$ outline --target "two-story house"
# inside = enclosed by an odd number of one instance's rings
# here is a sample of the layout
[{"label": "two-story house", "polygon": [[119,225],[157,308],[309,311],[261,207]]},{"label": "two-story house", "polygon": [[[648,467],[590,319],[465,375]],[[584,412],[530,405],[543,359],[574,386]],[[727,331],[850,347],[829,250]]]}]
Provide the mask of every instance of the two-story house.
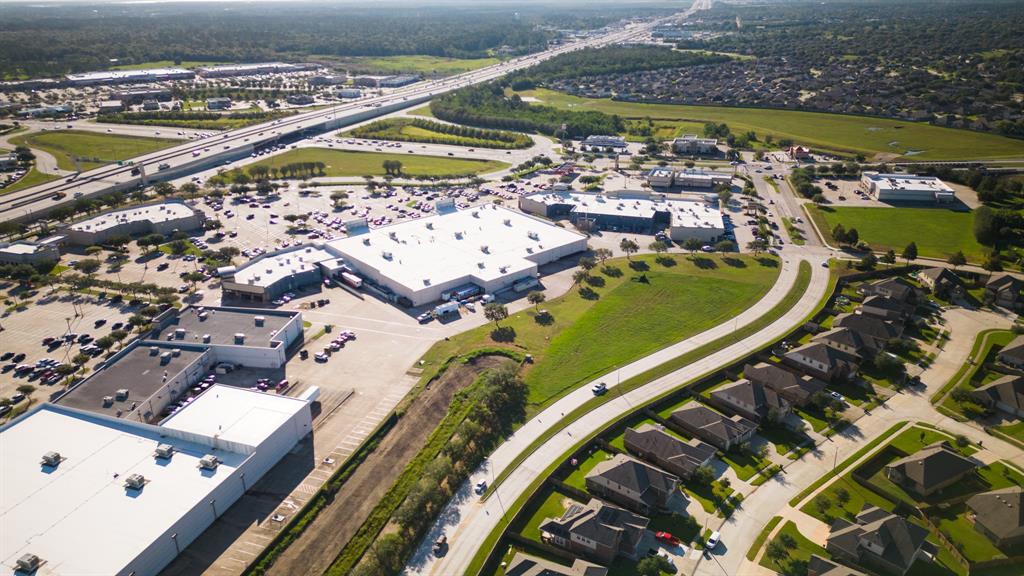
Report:
[{"label": "two-story house", "polygon": [[541,522],[540,529],[542,541],[568,550],[601,563],[610,563],[619,555],[635,560],[639,552],[637,547],[649,523],[648,518],[596,499],[592,499],[586,504],[574,503],[570,505],[560,518],[546,518]]},{"label": "two-story house", "polygon": [[585,477],[587,489],[590,493],[599,496],[643,514],[648,514],[666,508],[670,499],[676,494],[679,478],[624,454],[617,454],[612,458],[598,463]]},{"label": "two-story house", "polygon": [[710,392],[710,400],[713,405],[727,412],[736,413],[760,423],[767,421],[778,423],[782,422],[791,411],[790,404],[779,394],[773,389],[747,379],[741,380],[723,385]]},{"label": "two-story house", "polygon": [[757,429],[756,423],[739,415],[728,417],[712,410],[701,404],[693,403],[671,413],[667,421],[669,426],[685,434],[699,438],[723,451],[727,451],[739,445],[750,441]]},{"label": "two-story house", "polygon": [[928,531],[924,528],[909,522],[903,518],[874,506],[866,504],[857,516],[855,524],[840,518],[832,524],[825,548],[835,560],[845,561],[901,576],[905,574],[917,560],[931,561],[937,552],[936,548],[927,541]]},{"label": "two-story house", "polygon": [[1011,310],[1017,310],[1021,308],[1022,303],[1021,292],[1024,287],[1024,281],[1008,274],[993,275],[985,285],[986,297],[996,305]]},{"label": "two-story house", "polygon": [[857,371],[859,367],[855,357],[839,350],[822,342],[813,341],[789,351],[782,358],[783,363],[830,382],[835,382],[849,380]]},{"label": "two-story house", "polygon": [[886,477],[893,482],[922,496],[928,496],[957,482],[974,471],[977,466],[975,462],[959,454],[948,442],[942,441],[925,447],[913,454],[889,463],[885,468]]},{"label": "two-story house", "polygon": [[746,364],[742,375],[748,380],[773,390],[793,406],[805,406],[815,394],[824,390],[827,382],[806,374],[800,374],[773,363],[762,362],[754,365]]},{"label": "two-story house", "polygon": [[688,478],[701,466],[707,465],[716,453],[716,448],[696,438],[686,442],[670,434],[654,424],[646,423],[637,428],[627,428],[624,437],[624,447],[631,453],[681,478]]}]

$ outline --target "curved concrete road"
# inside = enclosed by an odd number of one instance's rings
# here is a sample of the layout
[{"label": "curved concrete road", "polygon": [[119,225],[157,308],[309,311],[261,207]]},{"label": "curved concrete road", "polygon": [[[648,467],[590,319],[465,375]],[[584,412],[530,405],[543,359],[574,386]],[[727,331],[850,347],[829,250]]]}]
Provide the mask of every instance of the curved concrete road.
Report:
[{"label": "curved concrete road", "polygon": [[[516,466],[485,502],[471,494],[471,484],[481,477],[491,480],[503,472],[530,443],[568,412],[592,398],[589,382],[561,399],[525,424],[492,454],[489,460],[463,485],[423,540],[406,569],[405,574],[462,574],[486,539],[507,511],[505,507],[518,499],[542,471],[559,458],[581,438],[593,433],[650,398],[729,363],[755,349],[780,339],[812,312],[828,288],[828,270],[822,266],[823,257],[812,257],[812,282],[797,304],[776,321],[756,333],[704,358],[609,401],[565,427]],[[789,256],[784,262],[778,281],[763,298],[734,319],[641,359],[595,380],[606,382],[613,397],[617,383],[737,330],[755,321],[781,301],[796,281],[800,260]],[[434,558],[430,551],[430,543],[442,533],[447,535],[451,547],[443,558]]]}]

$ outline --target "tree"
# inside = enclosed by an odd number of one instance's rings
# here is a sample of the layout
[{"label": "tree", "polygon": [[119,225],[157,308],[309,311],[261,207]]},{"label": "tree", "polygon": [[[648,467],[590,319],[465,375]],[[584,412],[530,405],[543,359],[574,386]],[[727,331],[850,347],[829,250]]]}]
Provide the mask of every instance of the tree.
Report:
[{"label": "tree", "polygon": [[814,504],[819,513],[823,515],[831,508],[832,504],[831,500],[824,494],[820,494],[814,498]]},{"label": "tree", "polygon": [[631,254],[635,253],[639,250],[639,246],[636,242],[632,240],[627,238],[623,238],[620,242],[619,248],[627,255],[627,259],[630,259]]},{"label": "tree", "polygon": [[584,282],[590,278],[590,274],[587,270],[581,269],[575,271],[572,276],[574,286]]},{"label": "tree", "polygon": [[746,246],[746,249],[753,252],[756,257],[760,252],[765,250],[767,247],[765,240],[761,239],[755,239],[755,240],[748,242]]},{"label": "tree", "polygon": [[965,256],[962,251],[958,251],[952,255],[948,258],[947,263],[953,266],[955,271],[958,267],[966,264],[967,260]]},{"label": "tree", "polygon": [[176,255],[180,255],[184,254],[188,251],[189,247],[189,243],[181,239],[177,239],[170,242],[168,246],[172,254]]},{"label": "tree", "polygon": [[836,499],[840,506],[843,506],[850,501],[850,493],[843,487],[839,487],[835,492]]},{"label": "tree", "polygon": [[718,252],[725,253],[734,251],[737,248],[734,242],[730,240],[721,240],[714,245],[715,250]]},{"label": "tree", "polygon": [[176,192],[175,188],[171,183],[167,182],[158,182],[154,187],[154,191],[159,195],[163,197],[167,197],[174,194]]},{"label": "tree", "polygon": [[546,296],[543,292],[534,290],[528,293],[527,298],[528,302],[534,305],[536,310],[541,302],[542,303],[546,300]]},{"label": "tree", "polygon": [[778,540],[772,540],[768,545],[765,553],[769,559],[773,560],[777,564],[789,557],[789,553],[786,547]]},{"label": "tree", "polygon": [[896,261],[896,255],[894,250],[890,249],[881,257],[881,261],[882,261],[888,264],[894,264]]},{"label": "tree", "polygon": [[674,573],[674,569],[667,559],[661,556],[647,556],[636,564],[636,574],[639,576],[661,576],[662,573]]},{"label": "tree", "polygon": [[841,223],[837,223],[832,232],[832,236],[834,240],[838,243],[843,244],[847,243],[847,237],[845,227]]},{"label": "tree", "polygon": [[659,241],[655,241],[650,243],[648,247],[649,249],[659,255],[660,255],[668,250],[668,246],[665,242]]},{"label": "tree", "polygon": [[683,248],[693,254],[702,247],[702,242],[698,239],[694,237],[689,238],[685,239],[682,245]]},{"label": "tree", "polygon": [[602,264],[609,258],[610,258],[614,255],[611,250],[607,248],[596,248],[593,252],[594,257],[598,259]]},{"label": "tree", "polygon": [[28,384],[23,384],[16,387],[16,391],[27,396],[33,393],[36,389],[34,385]]},{"label": "tree", "polygon": [[860,261],[860,268],[866,270],[870,270],[874,269],[877,264],[878,259],[873,253],[869,252],[863,256]]},{"label": "tree", "polygon": [[726,187],[724,187],[718,191],[719,199],[722,205],[728,207],[732,196],[732,192]]},{"label": "tree", "polygon": [[703,485],[709,485],[714,481],[715,475],[714,471],[709,465],[702,465],[695,469],[692,475],[692,479],[698,484]]},{"label": "tree", "polygon": [[908,263],[918,258],[918,249],[915,242],[911,242],[911,243],[907,245],[901,254],[901,258],[902,258]]},{"label": "tree", "polygon": [[859,234],[856,228],[849,228],[846,233],[846,242],[851,245],[856,245],[859,241]]},{"label": "tree", "polygon": [[586,256],[582,256],[578,261],[579,266],[584,270],[590,271],[596,266],[596,262],[593,257]]},{"label": "tree", "polygon": [[383,535],[378,538],[371,548],[373,555],[384,569],[386,573],[396,573],[400,571],[404,564],[404,553],[405,543],[401,536],[395,533],[389,533]]},{"label": "tree", "polygon": [[180,186],[179,191],[186,195],[190,197],[196,195],[199,191],[199,187],[193,182],[186,182]]},{"label": "tree", "polygon": [[1002,259],[998,250],[993,250],[986,258],[982,264],[983,269],[992,272],[1003,271]]},{"label": "tree", "polygon": [[77,262],[74,266],[75,270],[87,275],[94,274],[101,266],[101,262],[96,259],[85,259]]},{"label": "tree", "polygon": [[500,303],[492,302],[484,306],[484,315],[487,320],[495,322],[495,325],[498,326],[500,322],[508,317],[508,308]]},{"label": "tree", "polygon": [[190,283],[192,287],[192,291],[195,291],[195,287],[196,283],[202,281],[205,277],[203,273],[196,271],[187,272],[182,278],[182,279]]}]

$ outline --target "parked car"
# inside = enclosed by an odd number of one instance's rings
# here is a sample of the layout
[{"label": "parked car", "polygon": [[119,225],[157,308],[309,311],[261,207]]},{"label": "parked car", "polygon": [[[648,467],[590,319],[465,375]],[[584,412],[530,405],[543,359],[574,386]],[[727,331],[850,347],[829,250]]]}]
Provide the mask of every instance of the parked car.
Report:
[{"label": "parked car", "polygon": [[705,543],[705,549],[709,551],[714,550],[720,542],[720,534],[718,531],[714,531],[708,538]]}]

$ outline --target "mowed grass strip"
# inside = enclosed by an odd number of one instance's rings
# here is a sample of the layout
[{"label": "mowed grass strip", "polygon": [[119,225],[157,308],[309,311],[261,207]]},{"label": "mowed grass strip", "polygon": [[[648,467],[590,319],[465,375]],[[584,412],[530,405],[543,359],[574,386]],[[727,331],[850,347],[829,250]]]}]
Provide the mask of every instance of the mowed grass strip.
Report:
[{"label": "mowed grass strip", "polygon": [[417,155],[413,154],[399,154],[308,148],[301,148],[284,153],[253,164],[279,168],[285,165],[306,162],[322,162],[326,164],[325,177],[357,177],[366,175],[381,176],[385,175],[383,161],[402,161],[402,174],[409,176],[433,176],[444,177],[473,175],[497,171],[511,166],[504,162]]},{"label": "mowed grass strip", "polygon": [[76,170],[74,158],[83,158],[78,164],[83,171],[159,150],[179,144],[184,141],[176,139],[130,136],[75,130],[61,130],[28,134],[11,139],[12,143],[40,149],[54,155],[60,169],[71,171]]},{"label": "mowed grass strip", "polygon": [[501,62],[496,58],[465,59],[441,57],[425,55],[401,55],[397,56],[356,58],[347,59],[357,69],[376,72],[399,73],[417,73],[429,75],[448,75],[466,72],[493,65]]},{"label": "mowed grass strip", "polygon": [[58,179],[60,175],[46,174],[39,171],[34,167],[29,170],[27,174],[16,182],[4,188],[0,188],[0,195],[7,193],[42,184]]},{"label": "mowed grass strip", "polygon": [[920,257],[945,259],[960,250],[970,261],[979,262],[985,258],[986,248],[978,243],[973,234],[974,213],[956,211],[940,208],[825,207],[807,206],[808,210],[818,223],[824,222],[823,232],[832,244],[831,231],[840,222],[846,229],[856,228],[860,238],[877,251],[894,250],[898,256],[910,242],[916,242]]},{"label": "mowed grass strip", "polygon": [[903,156],[910,150],[916,153],[906,157],[917,160],[988,159],[1010,158],[1024,156],[1024,141],[976,131],[947,128],[918,123],[879,118],[825,113],[767,109],[632,103],[601,99],[582,98],[548,90],[540,89],[520,93],[538,99],[541,103],[567,109],[600,111],[628,118],[646,118],[695,122],[725,122],[735,134],[753,130],[761,137],[770,133],[776,138],[790,138],[801,144],[843,152]]}]

